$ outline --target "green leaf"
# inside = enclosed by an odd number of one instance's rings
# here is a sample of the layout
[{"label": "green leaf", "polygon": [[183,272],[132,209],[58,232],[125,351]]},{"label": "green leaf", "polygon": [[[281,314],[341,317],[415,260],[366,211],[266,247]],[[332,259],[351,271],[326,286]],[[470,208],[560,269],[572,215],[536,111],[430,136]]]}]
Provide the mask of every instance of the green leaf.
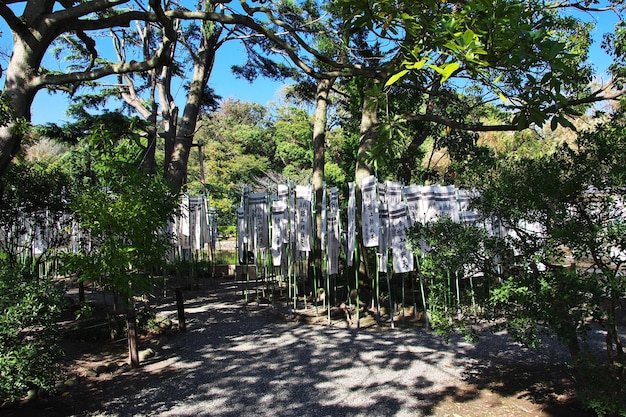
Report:
[{"label": "green leaf", "polygon": [[463,45],[467,46],[471,44],[474,40],[477,37],[475,33],[469,29],[467,30],[466,30],[462,37]]},{"label": "green leaf", "polygon": [[558,121],[557,117],[553,117],[551,120],[550,125],[551,130],[554,131],[558,126]]},{"label": "green leaf", "polygon": [[407,74],[410,71],[408,70],[402,70],[397,73],[391,76],[387,82],[385,83],[385,87],[392,85]]},{"label": "green leaf", "polygon": [[408,70],[415,69],[419,70],[422,69],[429,60],[428,58],[424,58],[417,62],[411,63],[406,63],[405,66]]},{"label": "green leaf", "polygon": [[460,68],[460,62],[451,62],[453,63],[448,63],[441,66],[429,65],[427,66],[443,76],[441,82],[442,85],[446,80],[452,76],[454,72]]}]

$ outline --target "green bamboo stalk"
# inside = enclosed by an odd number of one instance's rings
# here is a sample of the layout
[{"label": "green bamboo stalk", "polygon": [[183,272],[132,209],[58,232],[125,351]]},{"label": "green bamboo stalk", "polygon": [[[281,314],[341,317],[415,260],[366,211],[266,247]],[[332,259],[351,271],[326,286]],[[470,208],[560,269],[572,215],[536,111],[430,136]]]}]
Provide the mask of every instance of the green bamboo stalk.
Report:
[{"label": "green bamboo stalk", "polygon": [[331,323],[331,310],[330,289],[330,277],[327,269],[326,276],[326,289],[325,300],[327,300],[327,312],[328,324],[330,327]]},{"label": "green bamboo stalk", "polygon": [[424,285],[424,278],[422,274],[420,273],[419,268],[420,263],[418,261],[418,269],[420,285],[420,289],[422,301],[423,302],[424,312],[425,323],[426,329],[429,329],[428,311],[426,301]]},{"label": "green bamboo stalk", "polygon": [[404,315],[405,298],[405,273],[403,273],[402,276],[402,291],[401,316],[404,320],[405,314]]},{"label": "green bamboo stalk", "polygon": [[360,306],[359,283],[359,255],[358,246],[359,248],[358,241],[358,232],[355,247],[355,274],[356,306],[356,310],[357,328],[360,328]]},{"label": "green bamboo stalk", "polygon": [[411,289],[413,306],[414,310],[413,310],[415,319],[417,316],[417,308],[415,292],[415,278],[413,273],[410,274],[411,285]]},{"label": "green bamboo stalk", "polygon": [[460,289],[460,280],[458,274],[458,272],[455,272],[456,291],[457,305],[457,317],[460,321],[462,317],[461,310]]},{"label": "green bamboo stalk", "polygon": [[390,311],[391,329],[395,328],[394,321],[394,313],[393,302],[391,292],[391,288],[389,276],[389,275],[388,271],[386,274],[386,278],[388,290],[389,302],[390,307]]},{"label": "green bamboo stalk", "polygon": [[[376,305],[377,311],[376,320],[379,325],[380,325],[381,312],[380,299],[380,283],[379,276],[380,274],[378,264],[377,262],[376,269]],[[379,258],[381,258],[383,254],[378,254]]]}]

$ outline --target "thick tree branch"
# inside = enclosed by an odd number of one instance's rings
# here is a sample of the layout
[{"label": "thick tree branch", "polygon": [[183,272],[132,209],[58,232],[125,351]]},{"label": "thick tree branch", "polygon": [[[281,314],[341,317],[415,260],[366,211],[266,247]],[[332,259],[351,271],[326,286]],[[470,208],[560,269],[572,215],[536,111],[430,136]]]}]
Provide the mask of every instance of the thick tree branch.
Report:
[{"label": "thick tree branch", "polygon": [[0,15],[5,21],[11,30],[16,32],[20,34],[28,33],[28,30],[24,23],[14,14],[12,9],[7,6],[7,2],[0,2]]},{"label": "thick tree branch", "polygon": [[76,35],[84,44],[88,52],[89,52],[90,60],[88,68],[90,71],[94,67],[98,54],[96,47],[96,42],[83,31],[76,31]]},{"label": "thick tree branch", "polygon": [[48,21],[52,24],[60,23],[68,21],[72,21],[95,12],[105,11],[119,5],[129,2],[131,0],[92,0],[80,3],[76,6],[60,10],[54,12],[48,17]]},{"label": "thick tree branch", "polygon": [[132,61],[128,63],[113,64],[104,66],[95,70],[62,74],[44,74],[34,78],[32,84],[37,88],[42,88],[51,85],[60,85],[81,82],[92,81],[110,75],[147,71],[157,66],[161,63],[161,57],[158,55],[151,59],[140,62]]},{"label": "thick tree branch", "polygon": [[[150,20],[160,23],[162,26],[165,34],[163,43],[160,49],[153,58],[145,60],[141,62],[132,61],[128,63],[123,63],[106,65],[100,68],[79,72],[75,72],[64,74],[43,74],[33,79],[31,84],[36,88],[42,88],[49,85],[62,85],[90,81],[110,75],[146,71],[154,68],[162,64],[167,57],[172,44],[176,39],[177,35],[174,29],[172,21],[164,12],[158,0],[150,0],[150,4],[156,12],[151,14],[142,12],[141,15],[150,17]],[[100,1],[112,3],[115,1],[121,2],[123,0],[102,0]]]},{"label": "thick tree branch", "polygon": [[522,129],[518,126],[510,124],[494,125],[472,124],[460,122],[451,118],[439,115],[431,114],[412,114],[405,117],[406,121],[413,122],[432,122],[456,129],[468,131],[473,131],[477,132],[482,131],[486,132],[489,131],[516,131]]},{"label": "thick tree branch", "polygon": [[[518,131],[529,127],[531,124],[522,125],[506,124],[494,125],[472,124],[458,121],[445,116],[429,113],[431,114],[412,114],[405,117],[406,121],[413,122],[430,122],[439,124],[456,129],[467,131],[481,132],[504,131]],[[611,88],[610,82],[608,85],[598,89],[589,95],[581,98],[569,100],[566,106],[555,104],[543,110],[547,114],[556,113],[564,107],[573,107],[585,104],[590,104],[606,100],[616,100],[624,94],[624,91],[617,91],[610,94],[602,94]]]}]

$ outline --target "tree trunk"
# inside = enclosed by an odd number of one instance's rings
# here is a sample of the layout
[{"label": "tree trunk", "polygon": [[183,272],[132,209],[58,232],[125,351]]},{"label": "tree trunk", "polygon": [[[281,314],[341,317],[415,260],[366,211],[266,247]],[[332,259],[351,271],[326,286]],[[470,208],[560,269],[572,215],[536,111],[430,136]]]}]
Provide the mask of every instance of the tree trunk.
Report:
[{"label": "tree trunk", "polygon": [[430,129],[425,127],[425,128],[415,135],[409,146],[405,149],[398,162],[398,169],[399,179],[405,184],[410,184],[414,181],[413,174],[416,167],[415,160],[419,153],[421,145],[424,143],[430,133]]},{"label": "tree trunk", "polygon": [[311,263],[313,264],[318,275],[322,269],[322,201],[324,182],[325,148],[328,99],[329,92],[334,82],[334,79],[322,79],[317,82],[315,119],[313,129],[313,147],[314,155],[312,184],[315,192],[315,219],[316,229]]},{"label": "tree trunk", "polygon": [[377,127],[378,123],[377,112],[377,104],[375,99],[366,95],[363,100],[362,109],[362,114],[360,128],[360,141],[357,156],[357,161],[355,178],[356,186],[356,203],[357,235],[360,237],[357,239],[359,259],[356,259],[356,266],[359,271],[359,275],[369,276],[368,266],[365,260],[367,255],[363,245],[363,237],[361,232],[362,228],[362,203],[361,183],[362,179],[374,174],[374,170],[372,165],[367,159],[369,154],[377,140]]},{"label": "tree trunk", "polygon": [[187,180],[187,168],[193,137],[195,133],[201,103],[206,85],[212,70],[218,45],[220,31],[210,34],[206,34],[202,41],[201,47],[195,60],[193,73],[180,125],[171,145],[171,152],[167,151],[168,147],[166,143],[166,158],[165,163],[166,177],[174,191],[180,190]]},{"label": "tree trunk", "polygon": [[[40,53],[34,53],[30,47],[16,38],[11,59],[5,72],[6,76],[3,94],[9,99],[14,118],[21,118],[27,122],[31,120],[30,109],[37,90],[32,84],[33,72],[32,68],[38,68],[41,62]],[[13,158],[17,155],[21,148],[22,134],[14,130],[15,124],[12,120],[7,126],[0,126],[0,177],[6,172]],[[40,45],[34,42],[34,46]]]},{"label": "tree trunk", "polygon": [[136,314],[133,306],[131,301],[131,305],[129,305],[127,315],[127,332],[129,356],[129,361],[132,368],[136,368],[139,367],[139,360],[137,339],[136,318]]}]

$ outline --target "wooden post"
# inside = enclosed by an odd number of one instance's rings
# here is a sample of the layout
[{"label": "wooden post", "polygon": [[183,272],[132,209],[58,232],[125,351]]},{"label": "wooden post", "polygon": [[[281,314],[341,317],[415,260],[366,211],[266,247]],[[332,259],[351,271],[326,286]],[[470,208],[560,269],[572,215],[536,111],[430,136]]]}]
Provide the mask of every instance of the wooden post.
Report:
[{"label": "wooden post", "polygon": [[175,293],[176,291],[177,308],[179,324],[179,329],[182,333],[186,331],[186,327],[184,310],[184,306],[182,292],[180,288],[176,288]]},{"label": "wooden post", "polygon": [[79,301],[80,303],[84,303],[85,301],[85,289],[84,282],[80,281],[79,281],[78,285],[79,293]]},{"label": "wooden post", "polygon": [[130,305],[127,315],[128,343],[130,363],[131,367],[135,368],[139,367],[139,358],[137,344],[136,321],[136,317],[134,307]]}]

